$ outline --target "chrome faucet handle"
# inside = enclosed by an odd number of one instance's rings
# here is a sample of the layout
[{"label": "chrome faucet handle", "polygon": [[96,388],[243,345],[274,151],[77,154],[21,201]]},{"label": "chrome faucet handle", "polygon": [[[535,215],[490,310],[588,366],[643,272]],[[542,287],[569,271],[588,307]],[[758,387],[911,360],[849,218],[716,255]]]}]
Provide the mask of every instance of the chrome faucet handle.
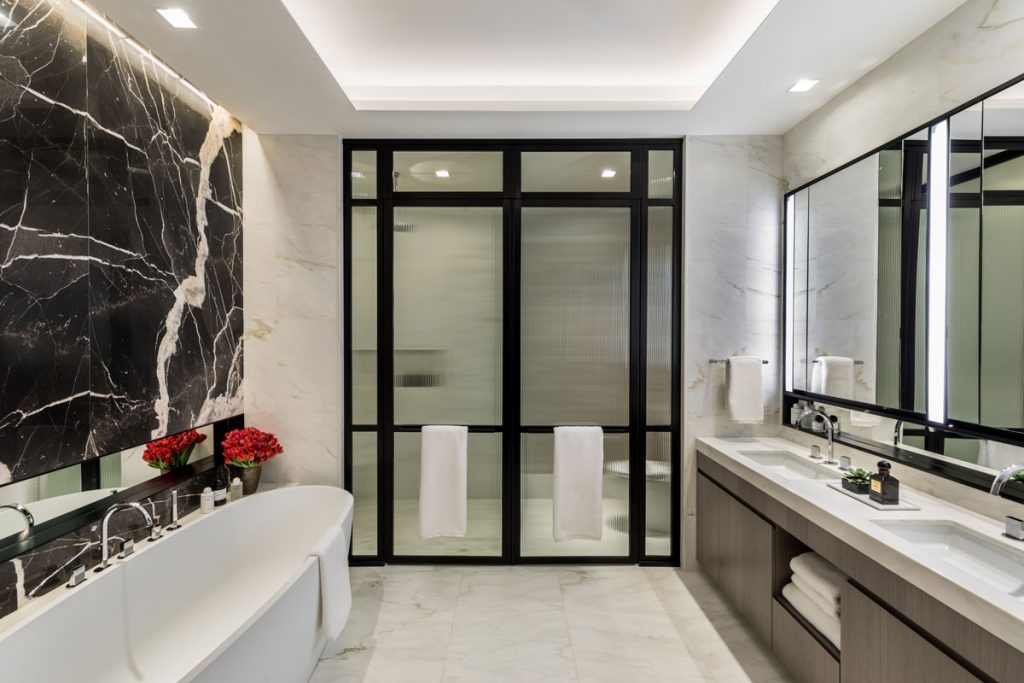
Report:
[{"label": "chrome faucet handle", "polygon": [[177,489],[173,489],[171,496],[171,515],[172,517],[170,525],[166,527],[166,531],[173,531],[181,528],[181,524],[179,522],[178,499],[178,494]]},{"label": "chrome faucet handle", "polygon": [[1020,541],[1024,541],[1024,520],[1022,520],[1012,516],[1006,516],[1004,522],[1004,535],[1012,539]]},{"label": "chrome faucet handle", "polygon": [[817,443],[810,446],[810,453],[809,457],[813,459],[821,459],[820,451],[820,447]]},{"label": "chrome faucet handle", "polygon": [[151,529],[151,532],[147,540],[150,542],[154,542],[162,538],[163,534],[163,528],[158,522],[154,522],[154,523]]},{"label": "chrome faucet handle", "polygon": [[123,541],[121,545],[121,552],[118,556],[119,559],[124,559],[135,553],[134,546],[134,540],[129,538]]},{"label": "chrome faucet handle", "polygon": [[80,564],[72,569],[72,574],[66,586],[68,588],[74,588],[82,584],[87,579],[86,572],[86,568],[84,564]]}]

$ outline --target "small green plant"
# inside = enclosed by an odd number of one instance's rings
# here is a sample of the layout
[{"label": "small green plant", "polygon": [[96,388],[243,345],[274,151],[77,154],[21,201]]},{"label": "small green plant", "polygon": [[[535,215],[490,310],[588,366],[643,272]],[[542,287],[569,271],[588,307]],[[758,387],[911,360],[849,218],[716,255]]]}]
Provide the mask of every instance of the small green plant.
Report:
[{"label": "small green plant", "polygon": [[844,478],[853,484],[865,484],[869,483],[871,474],[866,470],[859,468],[855,468],[848,471],[844,474]]},{"label": "small green plant", "polygon": [[1010,480],[1017,482],[1024,484],[1024,471],[1016,473]]}]

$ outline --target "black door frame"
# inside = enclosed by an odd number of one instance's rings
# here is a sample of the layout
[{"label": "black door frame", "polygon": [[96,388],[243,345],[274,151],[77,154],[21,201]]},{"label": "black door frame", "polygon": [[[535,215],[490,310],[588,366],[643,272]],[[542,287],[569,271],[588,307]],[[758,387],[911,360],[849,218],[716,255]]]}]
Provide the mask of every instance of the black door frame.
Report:
[{"label": "black door frame", "polygon": [[[352,433],[375,432],[377,437],[377,555],[352,557],[353,564],[633,564],[679,567],[681,554],[681,405],[682,181],[683,152],[681,139],[648,140],[345,140],[343,146],[343,213],[344,477],[346,490],[353,491]],[[522,426],[520,398],[521,209],[537,207],[583,207],[616,206],[630,208],[630,344],[629,425],[604,425],[606,433],[629,433],[630,473],[646,472],[646,434],[656,432],[671,433],[671,554],[653,556],[645,552],[645,476],[629,477],[629,551],[627,556],[521,556],[521,503],[521,434],[552,432],[553,426]],[[502,555],[483,557],[395,555],[393,539],[394,469],[394,434],[419,431],[421,425],[394,424],[393,233],[394,208],[405,206],[425,207],[484,206],[502,208],[503,327],[502,425],[471,425],[470,433],[502,433]],[[377,208],[377,423],[353,425],[352,404],[351,227],[352,209],[359,206]],[[647,214],[649,206],[673,207],[671,391],[671,424],[646,425],[647,277]],[[627,151],[631,153],[631,189],[625,193],[545,193],[521,192],[520,153],[526,151]],[[504,188],[501,192],[393,192],[393,151],[432,151],[502,151]],[[675,161],[672,199],[648,199],[648,151],[671,150]],[[376,151],[377,173],[376,198],[352,198],[352,152]]]}]

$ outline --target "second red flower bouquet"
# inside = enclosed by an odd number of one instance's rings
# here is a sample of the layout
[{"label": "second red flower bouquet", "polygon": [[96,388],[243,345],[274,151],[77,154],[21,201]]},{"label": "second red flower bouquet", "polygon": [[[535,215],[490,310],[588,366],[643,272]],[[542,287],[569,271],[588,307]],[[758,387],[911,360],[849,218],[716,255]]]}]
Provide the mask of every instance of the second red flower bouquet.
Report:
[{"label": "second red flower bouquet", "polygon": [[283,452],[283,448],[274,435],[252,427],[247,427],[242,429],[234,430],[228,433],[222,443],[225,461],[232,466],[244,469],[255,468],[260,466],[271,458]]},{"label": "second red flower bouquet", "polygon": [[206,440],[207,436],[193,429],[179,434],[162,438],[147,444],[142,458],[149,466],[162,470],[176,469],[187,464],[196,445]]}]

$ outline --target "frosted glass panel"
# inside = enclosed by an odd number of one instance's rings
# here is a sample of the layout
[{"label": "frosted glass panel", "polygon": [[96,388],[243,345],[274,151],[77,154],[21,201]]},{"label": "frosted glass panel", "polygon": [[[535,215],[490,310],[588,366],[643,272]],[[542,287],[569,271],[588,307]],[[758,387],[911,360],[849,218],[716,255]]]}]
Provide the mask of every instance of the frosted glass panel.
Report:
[{"label": "frosted glass panel", "polygon": [[351,187],[352,197],[362,199],[372,199],[377,197],[377,153],[373,151],[352,151]]},{"label": "frosted glass panel", "polygon": [[354,555],[376,555],[378,547],[377,542],[377,522],[378,518],[377,499],[378,484],[377,469],[377,434],[373,432],[353,432],[352,437],[352,490],[354,499],[352,545]]},{"label": "frosted glass panel", "polygon": [[522,509],[522,529],[521,552],[523,556],[627,556],[629,548],[628,538],[629,480],[628,460],[629,442],[627,434],[606,434],[604,444],[605,467],[603,481],[603,510],[604,526],[601,541],[579,540],[557,543],[553,539],[552,489],[553,483],[553,434],[528,434],[522,436],[521,445]]},{"label": "frosted glass panel", "polygon": [[522,422],[527,425],[593,424],[611,426],[628,424],[629,372],[630,209],[626,208],[524,208],[522,212],[522,283],[521,320]]},{"label": "frosted glass panel", "polygon": [[476,424],[495,425],[501,423],[502,299],[502,210],[498,207],[401,207],[395,209],[394,262],[395,418],[396,424]]},{"label": "frosted glass panel", "polygon": [[665,432],[647,433],[646,442],[646,491],[645,522],[646,528],[645,553],[649,556],[668,556],[671,552],[671,513],[672,509],[671,490],[671,434]]},{"label": "frosted glass panel", "polygon": [[977,423],[979,416],[979,308],[981,227],[980,222],[980,208],[950,208],[948,222],[948,276],[947,395],[948,414],[950,418]]},{"label": "frosted glass panel", "polygon": [[377,209],[373,207],[352,207],[351,252],[352,283],[351,287],[352,345],[352,402],[353,424],[376,424],[377,415]]},{"label": "frosted glass panel", "polygon": [[393,188],[395,192],[500,192],[503,188],[503,152],[462,152],[410,151],[394,153],[393,161],[394,167]]},{"label": "frosted glass panel", "polygon": [[994,427],[1017,428],[1024,426],[1024,266],[1024,206],[985,206],[983,210],[982,248],[981,359],[981,424]]},{"label": "frosted glass panel", "polygon": [[560,152],[523,152],[521,159],[522,170],[521,189],[525,192],[629,192],[631,175],[631,152],[575,151]]},{"label": "frosted glass panel", "polygon": [[672,260],[674,228],[672,207],[650,207],[648,211],[647,244],[647,425],[671,425],[672,353]]},{"label": "frosted glass panel", "polygon": [[467,500],[467,535],[463,538],[442,537],[423,540],[419,538],[420,461],[421,435],[417,433],[400,433],[395,435],[394,516],[394,548],[397,555],[496,556],[501,556],[502,514],[501,507],[502,473],[501,434],[470,434],[468,441]]},{"label": "frosted glass panel", "polygon": [[648,153],[648,198],[672,198],[674,189],[674,152],[670,150],[653,150]]},{"label": "frosted glass panel", "polygon": [[878,209],[878,293],[877,386],[876,401],[879,405],[898,407],[900,398],[900,361],[901,291],[902,209],[898,206],[883,206]]}]

